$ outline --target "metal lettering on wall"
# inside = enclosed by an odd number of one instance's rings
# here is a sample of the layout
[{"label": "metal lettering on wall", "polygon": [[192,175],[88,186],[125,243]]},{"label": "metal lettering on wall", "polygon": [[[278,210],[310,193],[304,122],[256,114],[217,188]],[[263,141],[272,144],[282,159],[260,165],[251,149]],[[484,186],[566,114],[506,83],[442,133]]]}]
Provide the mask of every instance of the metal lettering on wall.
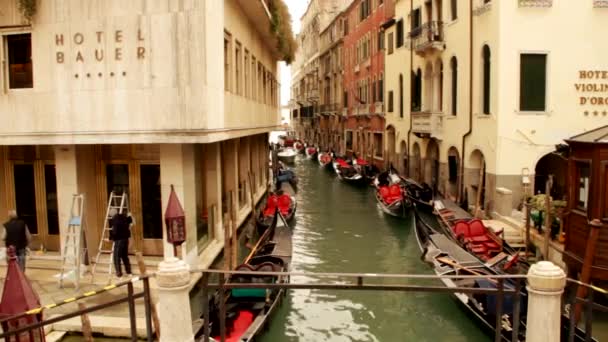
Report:
[{"label": "metal lettering on wall", "polygon": [[[67,62],[82,63],[113,61],[122,61],[130,56],[138,60],[145,60],[147,51],[144,45],[145,40],[142,30],[132,33],[135,37],[135,46],[125,46],[125,38],[128,34],[121,30],[115,30],[110,32],[98,31],[85,34],[80,32],[69,35],[61,33],[55,35],[55,45],[57,49],[55,56],[57,64],[62,64]],[[114,43],[115,47],[108,49],[106,44],[108,40]]]},{"label": "metal lettering on wall", "polygon": [[584,106],[590,106],[594,107],[592,111],[588,110],[584,111],[585,116],[592,114],[595,116],[601,115],[605,116],[608,115],[608,88],[608,70],[579,70],[579,83],[574,83],[575,90],[580,94],[579,99],[579,105]]}]

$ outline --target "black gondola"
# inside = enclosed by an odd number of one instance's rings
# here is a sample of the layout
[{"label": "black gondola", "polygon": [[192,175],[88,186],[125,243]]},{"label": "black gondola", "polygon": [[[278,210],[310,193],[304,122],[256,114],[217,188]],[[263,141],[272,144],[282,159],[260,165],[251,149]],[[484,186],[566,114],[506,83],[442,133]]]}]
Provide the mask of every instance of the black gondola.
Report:
[{"label": "black gondola", "polygon": [[277,208],[288,224],[293,221],[297,207],[297,203],[294,190],[288,182],[278,184],[279,189],[274,193],[269,193],[267,199],[264,209],[260,211],[256,220],[257,229],[260,236],[269,228],[273,221],[275,212]]},{"label": "black gondola", "polygon": [[[220,341],[220,310],[221,300],[225,301],[226,308],[225,329],[227,341],[251,341],[260,333],[268,322],[271,315],[278,307],[285,292],[285,289],[256,289],[240,288],[227,291],[223,297],[218,290],[210,300],[209,310],[211,337],[215,340]],[[273,219],[272,226],[262,236],[243,264],[236,268],[237,271],[282,272],[288,272],[292,254],[292,230],[278,212]],[[227,283],[287,283],[290,279],[286,276],[277,276],[235,275],[228,278]],[[197,338],[201,335],[202,331],[198,331]]]},{"label": "black gondola", "polygon": [[318,152],[318,148],[312,145],[305,147],[305,154],[307,159],[311,160],[315,160],[317,157]]},{"label": "black gondola", "polygon": [[395,217],[408,217],[411,212],[412,205],[404,191],[399,184],[393,184],[391,185],[382,185],[377,187],[375,193],[378,204],[383,211],[388,214]]},{"label": "black gondola", "polygon": [[[433,270],[438,275],[499,275],[505,273],[497,269],[501,267],[491,261],[484,263],[474,255],[465,250],[452,239],[442,233],[435,230],[423,221],[419,215],[415,215],[415,225],[416,239],[422,254],[422,258]],[[491,334],[495,334],[496,311],[496,295],[479,294],[452,293],[452,297],[461,305],[469,315],[480,322],[485,331]],[[505,294],[503,301],[502,321],[500,333],[503,341],[512,341],[514,321],[514,296],[510,294]],[[474,280],[463,278],[450,279],[442,278],[442,283],[449,288],[463,287],[497,289],[496,282],[488,279],[482,280]],[[516,340],[525,341],[525,334],[527,307],[527,292],[526,287],[522,286],[520,292],[519,332]],[[569,325],[568,318],[562,314],[562,341],[567,341]],[[576,327],[575,341],[585,341],[585,333]],[[516,289],[515,283],[511,280],[505,280],[504,285],[507,289]]]},{"label": "black gondola", "polygon": [[333,162],[333,166],[336,173],[339,179],[351,184],[356,185],[365,185],[369,182],[367,178],[359,170],[349,163],[342,157],[336,157]]},{"label": "black gondola", "polygon": [[325,168],[329,170],[333,167],[333,158],[331,153],[329,152],[319,152],[317,158],[320,165],[320,166]]}]

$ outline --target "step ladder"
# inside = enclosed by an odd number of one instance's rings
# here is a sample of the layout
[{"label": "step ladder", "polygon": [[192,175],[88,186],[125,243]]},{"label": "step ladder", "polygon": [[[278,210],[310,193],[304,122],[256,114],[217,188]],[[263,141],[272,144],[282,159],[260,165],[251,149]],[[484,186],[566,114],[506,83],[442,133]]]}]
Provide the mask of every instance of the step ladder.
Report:
[{"label": "step ladder", "polygon": [[86,247],[83,216],[84,214],[84,194],[73,195],[69,220],[63,248],[61,268],[61,272],[59,276],[59,287],[63,288],[65,278],[73,278],[74,285],[77,289],[79,288],[81,273],[81,265],[86,257]]},{"label": "step ladder", "polygon": [[[121,195],[117,195],[114,191],[112,191],[109,198],[102,233],[99,244],[98,252],[96,256],[91,278],[93,283],[101,256],[105,254],[109,255],[109,262],[107,276],[108,274],[108,282],[111,282],[114,265],[113,259],[114,243],[109,239],[112,228],[110,225],[111,213],[112,209],[115,209],[117,213],[124,213],[128,212],[128,198],[125,191]],[[111,247],[106,247],[111,244]]]}]

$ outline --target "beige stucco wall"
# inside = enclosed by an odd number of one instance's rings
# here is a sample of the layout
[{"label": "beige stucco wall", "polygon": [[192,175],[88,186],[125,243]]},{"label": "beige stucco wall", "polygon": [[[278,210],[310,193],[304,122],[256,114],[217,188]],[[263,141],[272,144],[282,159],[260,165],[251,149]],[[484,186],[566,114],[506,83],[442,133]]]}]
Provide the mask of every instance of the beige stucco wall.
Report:
[{"label": "beige stucco wall", "polygon": [[[252,134],[270,130],[279,120],[278,108],[240,103],[225,107],[222,43],[225,24],[239,31],[243,44],[258,52],[257,57],[277,76],[276,58],[264,51],[274,42],[262,41],[255,26],[238,7],[237,0],[223,1],[199,1],[143,0],[131,1],[113,0],[97,1],[93,0],[73,1],[50,0],[41,2],[32,25],[1,29],[3,34],[31,32],[34,88],[9,90],[5,69],[0,70],[0,109],[5,123],[0,128],[0,144],[89,143],[209,142],[233,137],[224,129],[258,130],[233,134]],[[16,0],[5,0],[0,6],[0,26],[22,25],[22,20],[15,8]],[[97,50],[99,60],[103,49],[103,60],[99,61],[94,57]],[[63,53],[63,62],[58,62],[58,53]],[[189,137],[180,137],[185,132]]]}]

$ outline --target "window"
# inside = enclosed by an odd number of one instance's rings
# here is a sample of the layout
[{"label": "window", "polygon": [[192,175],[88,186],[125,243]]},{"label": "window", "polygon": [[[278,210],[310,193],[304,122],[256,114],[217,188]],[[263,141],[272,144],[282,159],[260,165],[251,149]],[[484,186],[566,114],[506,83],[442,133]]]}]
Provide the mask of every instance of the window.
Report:
[{"label": "window", "polygon": [[404,107],[403,88],[403,75],[401,74],[399,74],[399,112],[400,118],[403,118],[404,116]]},{"label": "window", "polygon": [[457,182],[458,178],[458,163],[457,156],[453,155],[448,155],[448,160],[449,182]]},{"label": "window", "polygon": [[451,77],[451,115],[457,115],[457,108],[458,100],[457,102],[458,91],[457,60],[455,56],[453,56],[450,61]]},{"label": "window", "polygon": [[372,96],[372,101],[373,103],[377,102],[376,82],[378,81],[374,80],[371,85],[370,89]]},{"label": "window", "polygon": [[458,18],[457,13],[457,1],[459,0],[451,0],[451,19],[452,21],[457,19]]},{"label": "window", "polygon": [[546,111],[546,54],[522,54],[520,58],[520,111]]},{"label": "window", "polygon": [[259,61],[258,63],[257,74],[257,84],[258,102],[263,103],[264,101],[264,93],[262,88],[263,84],[263,69],[262,65]]},{"label": "window", "polygon": [[420,8],[418,8],[413,10],[411,17],[411,29],[412,33],[410,33],[414,36],[420,33],[421,19],[421,13]]},{"label": "window", "polygon": [[224,67],[225,87],[225,91],[230,91],[230,85],[231,73],[230,64],[231,56],[230,52],[231,48],[231,36],[229,33],[225,33],[224,44]]},{"label": "window", "polygon": [[249,52],[245,49],[244,56],[244,61],[243,65],[244,69],[244,83],[243,81],[244,87],[244,91],[243,95],[246,97],[249,97]]},{"label": "window", "polygon": [[384,31],[379,31],[377,34],[377,49],[378,51],[383,50],[384,46]]},{"label": "window", "polygon": [[482,83],[483,89],[483,114],[490,114],[490,89],[491,85],[490,83],[491,79],[490,50],[489,46],[484,44],[483,51],[483,85]]},{"label": "window", "polygon": [[349,92],[345,91],[343,93],[343,108],[347,108],[348,106],[348,93]]},{"label": "window", "polygon": [[576,183],[578,188],[575,194],[576,199],[575,203],[577,208],[586,212],[589,198],[590,180],[590,164],[587,162],[576,162]]},{"label": "window", "polygon": [[6,43],[8,58],[8,65],[9,87],[13,89],[33,88],[33,74],[31,56],[31,33],[25,34],[6,35]]},{"label": "window", "polygon": [[242,82],[241,80],[242,74],[241,67],[242,69],[241,54],[241,44],[237,41],[235,45],[236,45],[235,50],[235,91],[238,95],[242,95]]},{"label": "window", "polygon": [[374,133],[374,141],[375,157],[380,158],[384,157],[383,156],[383,134],[381,133]]},{"label": "window", "polygon": [[346,17],[344,20],[344,35],[348,35],[349,33],[349,29],[348,20]]},{"label": "window", "polygon": [[603,217],[605,220],[608,219],[608,163],[604,162],[603,174],[604,178],[603,182],[604,186],[604,190],[603,188],[604,194],[603,193],[604,208]]},{"label": "window", "polygon": [[256,59],[252,54],[251,59],[251,98],[254,100],[258,99],[257,98],[256,76],[256,68],[257,62],[256,64]]},{"label": "window", "polygon": [[392,54],[393,52],[393,32],[390,32],[388,36],[388,54]]},{"label": "window", "polygon": [[392,112],[391,113],[394,111],[393,106],[393,91],[389,91],[388,94],[388,112]]},{"label": "window", "polygon": [[352,150],[353,144],[353,135],[352,131],[345,131],[345,137],[346,149],[348,150]]},{"label": "window", "polygon": [[403,20],[399,20],[397,23],[396,28],[396,36],[397,34],[396,41],[396,47],[398,48],[403,46],[404,42],[404,35],[403,24]]},{"label": "window", "polygon": [[422,84],[422,75],[421,70],[419,67],[416,72],[417,73],[412,72],[412,82],[411,93],[412,97],[411,106],[411,110],[414,112],[419,112],[421,109]]},{"label": "window", "polygon": [[383,102],[383,92],[384,86],[383,79],[383,75],[380,75],[380,78],[378,82],[378,98],[380,102]]}]

